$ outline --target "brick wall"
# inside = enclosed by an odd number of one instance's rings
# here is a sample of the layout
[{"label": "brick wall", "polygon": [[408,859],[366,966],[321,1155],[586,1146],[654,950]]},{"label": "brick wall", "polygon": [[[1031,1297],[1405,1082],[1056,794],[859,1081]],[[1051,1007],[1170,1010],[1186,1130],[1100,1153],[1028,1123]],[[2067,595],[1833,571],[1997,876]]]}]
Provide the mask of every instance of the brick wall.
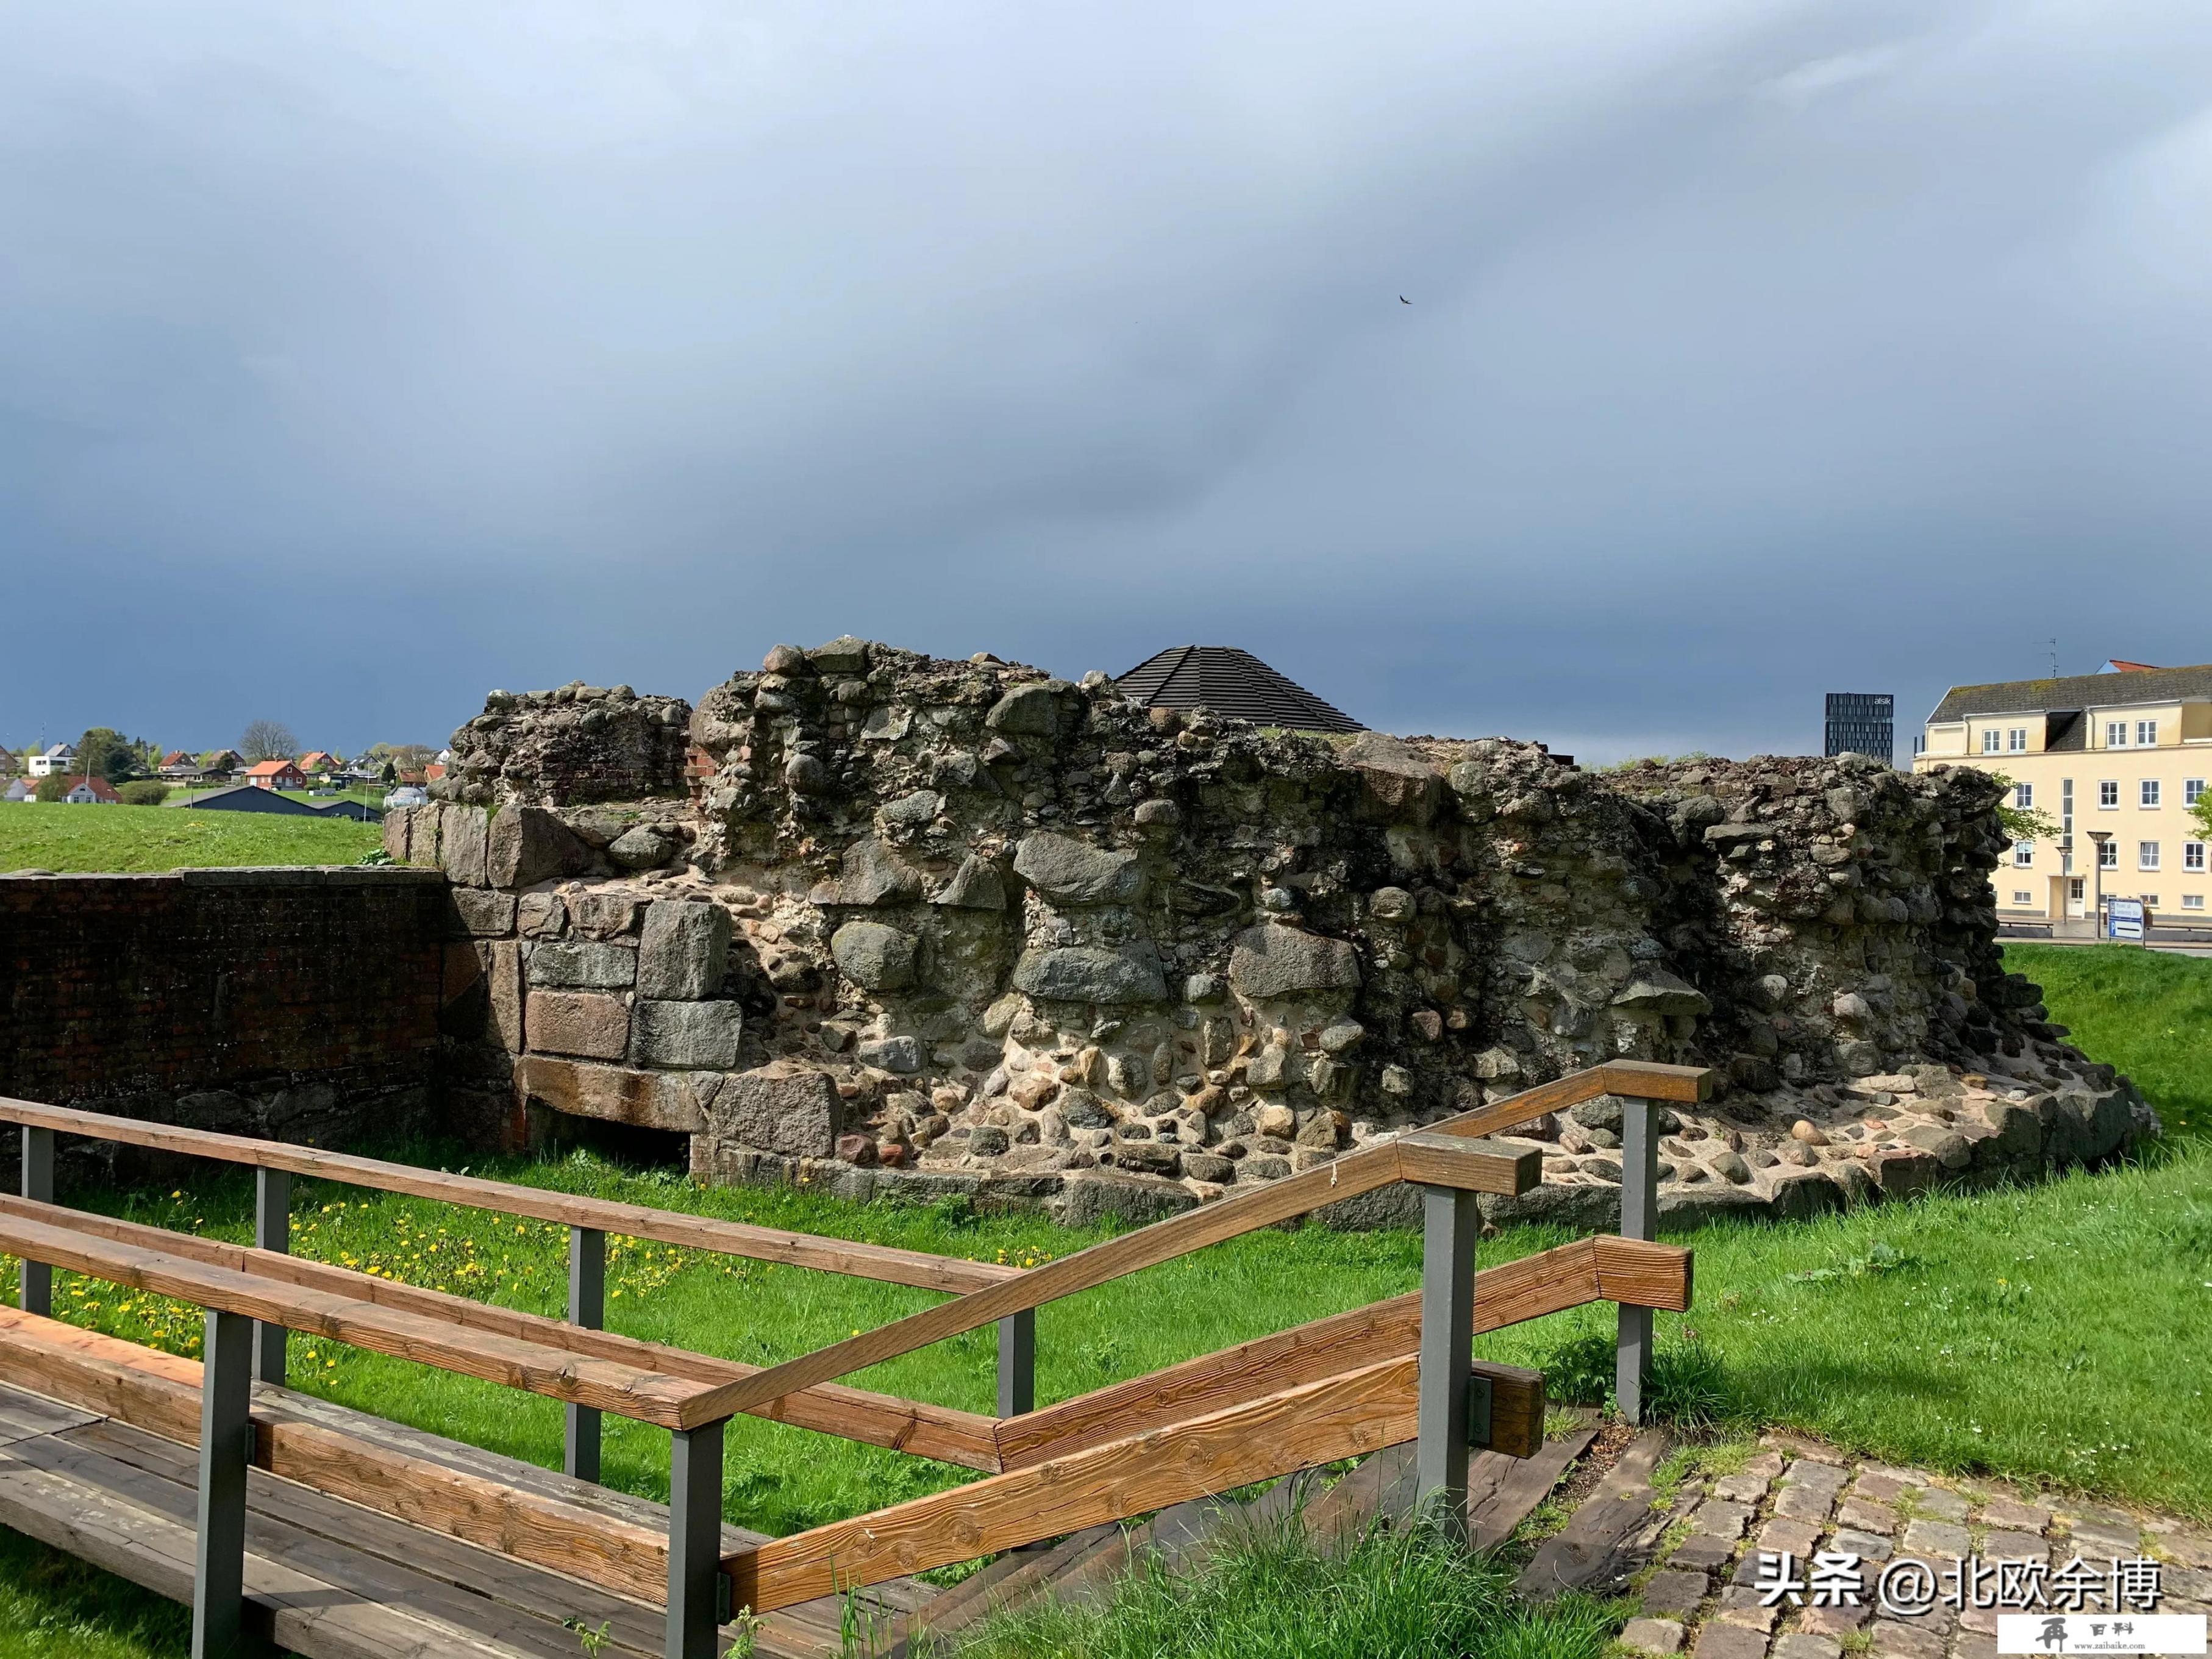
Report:
[{"label": "brick wall", "polygon": [[326,1143],[420,1119],[436,1102],[441,975],[450,902],[436,872],[393,868],[194,870],[156,875],[0,876],[0,1093],[227,1130]]}]

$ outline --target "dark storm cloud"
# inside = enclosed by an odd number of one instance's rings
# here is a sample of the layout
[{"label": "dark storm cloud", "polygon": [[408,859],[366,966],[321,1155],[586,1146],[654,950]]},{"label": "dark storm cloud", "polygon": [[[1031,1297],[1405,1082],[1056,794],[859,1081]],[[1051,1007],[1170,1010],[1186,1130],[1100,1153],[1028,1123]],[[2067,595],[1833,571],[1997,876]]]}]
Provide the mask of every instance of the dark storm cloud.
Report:
[{"label": "dark storm cloud", "polygon": [[263,713],[339,745],[449,729],[488,685],[615,679],[693,695],[775,641],[860,631],[948,654],[988,648],[1077,672],[1192,640],[1243,644],[1380,726],[1546,737],[1582,753],[1805,747],[1825,689],[1894,690],[1915,718],[1945,682],[2040,672],[2037,641],[2058,635],[2064,665],[2209,659],[2204,548],[2212,21],[2182,5],[1613,3],[1550,6],[898,8],[580,8],[17,7],[0,71],[0,538],[21,623],[0,668],[0,741],[106,723],[210,744]]}]

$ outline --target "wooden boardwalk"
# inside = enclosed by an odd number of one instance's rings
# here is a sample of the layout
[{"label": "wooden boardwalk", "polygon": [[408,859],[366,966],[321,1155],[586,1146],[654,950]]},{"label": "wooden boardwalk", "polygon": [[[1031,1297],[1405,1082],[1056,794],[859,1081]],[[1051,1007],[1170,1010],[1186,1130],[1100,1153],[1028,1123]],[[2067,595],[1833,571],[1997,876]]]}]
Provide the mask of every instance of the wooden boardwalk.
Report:
[{"label": "wooden boardwalk", "polygon": [[[447,1655],[574,1659],[585,1650],[569,1620],[608,1634],[607,1654],[660,1655],[665,1633],[664,1609],[434,1532],[255,1469],[249,1474],[246,1591],[278,1646],[309,1659],[390,1659]],[[179,1602],[192,1599],[197,1454],[190,1446],[18,1388],[0,1386],[0,1522]],[[288,1391],[259,1385],[256,1401],[351,1436],[601,1516],[665,1532],[666,1511],[661,1506]],[[840,1601],[830,1597],[766,1615],[754,1650],[764,1659],[811,1659],[839,1653]],[[860,1594],[886,1629],[937,1594],[913,1580],[893,1580]],[[761,1535],[725,1527],[726,1549],[757,1547]]]}]

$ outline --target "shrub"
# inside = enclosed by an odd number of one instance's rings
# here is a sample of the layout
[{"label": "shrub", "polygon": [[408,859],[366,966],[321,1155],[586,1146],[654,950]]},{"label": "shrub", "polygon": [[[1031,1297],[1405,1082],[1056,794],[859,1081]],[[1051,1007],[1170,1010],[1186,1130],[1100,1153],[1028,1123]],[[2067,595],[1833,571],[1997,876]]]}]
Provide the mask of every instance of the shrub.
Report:
[{"label": "shrub", "polygon": [[35,798],[41,803],[55,803],[62,801],[76,780],[57,774],[50,774],[38,780],[34,787]]},{"label": "shrub", "polygon": [[164,801],[170,789],[167,785],[156,780],[140,780],[122,784],[118,787],[117,793],[121,803],[127,805],[157,806]]}]

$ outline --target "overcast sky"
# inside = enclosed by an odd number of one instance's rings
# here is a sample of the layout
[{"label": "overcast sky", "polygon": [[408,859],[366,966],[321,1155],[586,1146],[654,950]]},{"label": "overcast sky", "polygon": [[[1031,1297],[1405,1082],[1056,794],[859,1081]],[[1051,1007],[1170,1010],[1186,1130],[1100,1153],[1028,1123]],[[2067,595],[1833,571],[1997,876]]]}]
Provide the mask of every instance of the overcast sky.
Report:
[{"label": "overcast sky", "polygon": [[1075,676],[1189,641],[1241,645],[1378,728],[1539,738],[1583,756],[1817,750],[1823,690],[1895,690],[1911,726],[1948,683],[2025,677],[2123,655],[2163,664],[2212,660],[2212,10],[2193,0],[1343,3],[605,3],[301,5],[297,0],[14,0],[0,20],[0,544],[11,600],[0,661],[0,742],[112,725],[176,745],[215,745],[265,715],[320,747],[443,737],[493,688],[617,681],[693,697],[770,646],[856,633],[948,656],[984,649]]}]

